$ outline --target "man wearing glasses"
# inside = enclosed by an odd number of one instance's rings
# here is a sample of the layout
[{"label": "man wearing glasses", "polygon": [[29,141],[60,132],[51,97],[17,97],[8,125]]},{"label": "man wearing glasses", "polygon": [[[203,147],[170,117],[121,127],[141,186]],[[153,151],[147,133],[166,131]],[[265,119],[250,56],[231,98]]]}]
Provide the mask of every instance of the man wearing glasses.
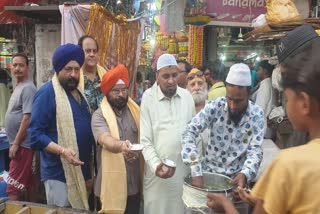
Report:
[{"label": "man wearing glasses", "polygon": [[[208,94],[207,84],[205,78],[204,73],[198,69],[197,68],[193,68],[190,72],[187,77],[187,89],[191,94],[193,98],[195,105],[196,113],[200,112],[203,109],[207,102]],[[209,140],[209,136],[210,134],[209,129],[205,129],[199,136],[197,139],[197,147],[199,151],[200,154],[204,157],[207,146]]]},{"label": "man wearing glasses", "polygon": [[95,140],[99,145],[97,153],[102,155],[98,160],[98,173],[95,188],[95,195],[101,198],[101,213],[111,213],[115,211],[127,214],[138,214],[139,210],[141,194],[141,170],[144,168],[139,164],[143,164],[143,159],[140,155],[140,152],[135,152],[130,149],[133,144],[139,144],[139,119],[140,110],[137,104],[128,96],[129,76],[128,71],[124,65],[120,64],[113,69],[107,72],[103,77],[101,84],[101,89],[104,95],[105,95],[98,110],[93,113],[92,120],[92,129]]},{"label": "man wearing glasses", "polygon": [[205,105],[208,97],[208,93],[207,84],[205,80],[205,77],[203,72],[196,68],[195,68],[191,70],[187,77],[187,89],[191,94],[195,103],[196,112],[198,113]]}]

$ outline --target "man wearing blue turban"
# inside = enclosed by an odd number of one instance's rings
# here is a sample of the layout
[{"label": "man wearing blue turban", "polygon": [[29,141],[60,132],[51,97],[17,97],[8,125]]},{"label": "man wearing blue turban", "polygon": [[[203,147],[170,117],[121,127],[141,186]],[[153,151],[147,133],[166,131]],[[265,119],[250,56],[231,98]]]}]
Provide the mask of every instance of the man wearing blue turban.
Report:
[{"label": "man wearing blue turban", "polygon": [[86,183],[91,180],[90,167],[91,148],[94,141],[91,129],[91,117],[88,105],[84,95],[77,88],[79,83],[80,69],[84,62],[84,52],[80,46],[72,44],[66,44],[58,47],[55,51],[52,60],[53,67],[56,72],[51,81],[42,86],[36,94],[33,102],[32,115],[28,130],[31,140],[31,148],[35,150],[40,150],[41,158],[41,179],[45,185],[47,201],[48,205],[53,205],[61,207],[67,207],[71,205],[73,208],[84,209],[88,209],[88,201],[86,189]]}]

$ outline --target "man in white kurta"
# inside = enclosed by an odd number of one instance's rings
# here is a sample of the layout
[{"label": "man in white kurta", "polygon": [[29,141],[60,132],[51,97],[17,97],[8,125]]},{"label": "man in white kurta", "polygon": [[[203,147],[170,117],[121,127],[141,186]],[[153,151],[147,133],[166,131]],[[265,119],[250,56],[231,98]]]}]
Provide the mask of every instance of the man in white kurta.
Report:
[{"label": "man in white kurta", "polygon": [[[145,160],[144,193],[144,214],[169,214],[167,213],[181,214],[184,212],[184,208],[182,198],[182,189],[184,177],[188,174],[188,168],[183,164],[180,153],[181,151],[181,136],[187,124],[191,119],[195,113],[193,98],[189,92],[177,86],[177,80],[178,70],[176,61],[172,55],[168,54],[164,54],[159,57],[157,64],[157,82],[149,89],[143,95],[141,106],[140,124],[141,130],[140,137],[141,143],[145,146],[143,153]],[[168,158],[176,163],[176,170],[172,169],[166,170],[163,166],[162,159]]]}]

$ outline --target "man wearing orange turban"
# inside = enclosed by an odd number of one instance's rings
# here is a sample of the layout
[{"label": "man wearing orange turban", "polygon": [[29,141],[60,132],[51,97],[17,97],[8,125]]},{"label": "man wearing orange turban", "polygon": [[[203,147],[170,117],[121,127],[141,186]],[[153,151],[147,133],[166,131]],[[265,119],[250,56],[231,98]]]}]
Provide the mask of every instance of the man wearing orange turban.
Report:
[{"label": "man wearing orange turban", "polygon": [[99,213],[120,213],[139,214],[140,197],[142,166],[143,160],[140,156],[140,152],[135,152],[131,150],[132,145],[139,143],[139,115],[140,109],[136,104],[128,95],[129,78],[128,71],[124,65],[120,64],[113,69],[109,71],[103,76],[101,84],[101,89],[105,96],[102,101],[101,106],[93,113],[92,120],[92,129],[95,140],[99,145],[97,153],[102,158],[98,158],[98,171],[97,180],[95,188],[95,195],[100,197],[102,207]]},{"label": "man wearing orange turban", "polygon": [[127,87],[129,86],[129,78],[128,71],[124,65],[120,64],[113,68],[115,69],[109,71],[103,76],[101,84],[101,89],[104,94],[107,95],[110,91],[118,82],[122,80],[123,84]]}]

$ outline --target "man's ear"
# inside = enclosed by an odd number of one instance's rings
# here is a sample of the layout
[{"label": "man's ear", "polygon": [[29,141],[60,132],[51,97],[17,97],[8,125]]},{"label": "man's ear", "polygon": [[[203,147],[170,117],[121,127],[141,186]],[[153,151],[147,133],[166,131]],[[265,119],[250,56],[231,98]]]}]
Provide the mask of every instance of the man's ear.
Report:
[{"label": "man's ear", "polygon": [[312,104],[313,100],[311,96],[308,94],[304,92],[300,92],[298,98],[298,103],[297,103],[301,109],[301,113],[306,116],[311,114],[312,113],[312,109],[311,109],[313,105]]}]

